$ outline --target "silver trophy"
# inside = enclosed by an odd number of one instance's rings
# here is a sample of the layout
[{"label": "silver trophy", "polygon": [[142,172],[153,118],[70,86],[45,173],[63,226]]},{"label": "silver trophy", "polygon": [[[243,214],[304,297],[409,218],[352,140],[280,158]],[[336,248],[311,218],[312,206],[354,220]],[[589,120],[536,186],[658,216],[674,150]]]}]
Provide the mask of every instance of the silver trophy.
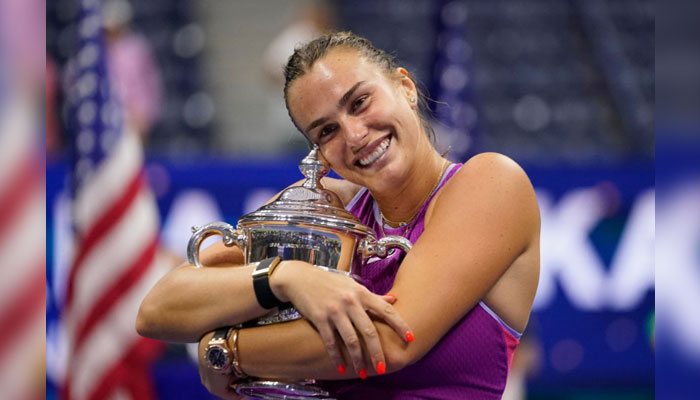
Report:
[{"label": "silver trophy", "polygon": [[[317,146],[299,163],[299,168],[306,178],[302,185],[288,188],[274,201],[240,218],[236,229],[226,222],[214,222],[198,228],[194,227],[187,249],[189,262],[197,267],[202,267],[199,258],[199,248],[203,240],[213,235],[220,235],[225,246],[237,245],[242,249],[246,264],[257,262],[270,257],[279,256],[283,260],[303,260],[329,272],[346,274],[359,281],[359,277],[353,273],[353,265],[361,266],[371,256],[386,257],[390,248],[399,248],[408,253],[412,246],[409,240],[400,236],[387,236],[378,240],[374,231],[345,209],[338,196],[333,192],[322,187],[321,180],[329,171],[328,167],[319,160]],[[331,394],[316,385],[314,380],[308,379],[301,382],[286,382],[263,380],[241,382],[233,385],[237,393],[255,399],[329,399]],[[255,320],[254,325],[263,325],[294,320],[302,316],[292,307]]]}]

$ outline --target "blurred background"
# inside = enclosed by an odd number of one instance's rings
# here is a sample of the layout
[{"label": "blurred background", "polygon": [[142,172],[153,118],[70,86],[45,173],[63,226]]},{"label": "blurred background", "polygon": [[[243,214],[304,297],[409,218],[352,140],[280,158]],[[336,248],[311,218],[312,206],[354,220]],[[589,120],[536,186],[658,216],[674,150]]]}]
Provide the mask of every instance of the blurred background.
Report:
[{"label": "blurred background", "polygon": [[[222,219],[231,223],[301,176],[296,167],[309,148],[288,118],[282,95],[282,67],[295,45],[328,30],[351,30],[397,56],[432,100],[439,150],[450,150],[447,157],[460,162],[483,150],[505,153],[523,166],[536,188],[542,215],[542,260],[540,285],[530,323],[515,358],[506,399],[654,399],[655,281],[654,256],[655,216],[655,18],[653,0],[520,0],[197,1],[57,0],[46,3],[46,72],[47,396],[62,399],[62,382],[71,380],[76,399],[120,391],[136,398],[208,398],[186,347],[124,340],[97,340],[101,326],[121,326],[132,334],[128,319],[101,315],[103,309],[118,311],[121,293],[132,290],[136,299],[162,274],[184,257],[191,226]],[[699,225],[682,212],[674,216],[687,224],[678,263],[698,265]],[[111,246],[115,253],[143,254],[143,270],[90,259],[91,250]],[[109,204],[129,204],[128,188],[138,186],[153,209],[137,218]],[[688,320],[680,310],[699,304],[684,295],[668,300],[674,321]],[[694,204],[692,185],[681,182],[667,204]],[[668,341],[684,355],[695,339],[672,328]],[[153,232],[141,240],[157,247],[117,241],[136,232]],[[137,378],[109,364],[125,362],[147,378]],[[106,354],[92,361],[86,353]],[[688,281],[691,288],[700,286],[700,281]],[[141,183],[132,184],[133,170]],[[91,261],[98,272],[90,275]]]}]

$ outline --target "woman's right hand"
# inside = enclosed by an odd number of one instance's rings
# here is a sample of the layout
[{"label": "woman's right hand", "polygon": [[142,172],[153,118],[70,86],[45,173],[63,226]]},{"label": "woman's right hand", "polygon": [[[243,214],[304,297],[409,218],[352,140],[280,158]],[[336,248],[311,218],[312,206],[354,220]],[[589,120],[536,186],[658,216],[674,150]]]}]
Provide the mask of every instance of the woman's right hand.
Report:
[{"label": "woman's right hand", "polygon": [[346,275],[328,272],[302,261],[283,261],[277,268],[270,279],[272,291],[282,301],[291,301],[299,312],[315,326],[322,338],[329,355],[341,374],[345,373],[345,362],[336,335],[337,331],[346,347],[356,373],[362,378],[366,378],[367,372],[363,355],[363,342],[373,367],[377,373],[382,374],[386,372],[386,363],[376,327],[368,314],[378,317],[391,326],[404,341],[409,342],[413,340],[409,327],[392,305],[396,298],[390,294],[384,296],[373,294],[369,290]]}]

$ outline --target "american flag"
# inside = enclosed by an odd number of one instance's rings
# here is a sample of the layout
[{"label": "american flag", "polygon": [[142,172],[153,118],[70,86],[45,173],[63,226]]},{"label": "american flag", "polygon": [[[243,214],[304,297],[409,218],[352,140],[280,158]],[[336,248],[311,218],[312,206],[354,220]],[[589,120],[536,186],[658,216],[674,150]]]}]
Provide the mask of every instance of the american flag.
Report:
[{"label": "american flag", "polygon": [[119,398],[146,399],[155,397],[147,370],[151,361],[158,354],[163,344],[139,336],[134,329],[137,310],[143,298],[163,272],[157,257],[159,222],[155,201],[144,178],[142,151],[139,138],[129,127],[122,115],[121,107],[110,89],[102,31],[100,0],[82,0],[78,25],[79,43],[74,65],[76,74],[68,97],[71,119],[73,166],[72,176],[73,188],[72,218],[75,235],[75,251],[69,273],[61,315],[66,328],[68,361],[63,389],[63,399],[100,399]]},{"label": "american flag", "polygon": [[0,84],[0,390],[2,399],[38,399],[42,396],[43,370],[44,313],[45,297],[45,180],[43,164],[43,154],[40,149],[36,114],[28,93],[12,92],[0,66],[0,82],[5,81],[6,85]]}]

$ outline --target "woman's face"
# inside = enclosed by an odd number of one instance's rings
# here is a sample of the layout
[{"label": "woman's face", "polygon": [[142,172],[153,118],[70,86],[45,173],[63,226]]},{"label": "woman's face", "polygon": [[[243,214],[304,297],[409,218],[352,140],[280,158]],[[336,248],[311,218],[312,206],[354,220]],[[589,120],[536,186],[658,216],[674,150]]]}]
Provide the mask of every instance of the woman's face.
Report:
[{"label": "woman's face", "polygon": [[313,143],[319,144],[322,154],[339,175],[350,181],[378,191],[389,190],[408,175],[415,166],[414,159],[422,154],[419,146],[428,140],[422,133],[420,120],[415,111],[415,102],[411,103],[409,99],[417,97],[415,86],[411,80],[397,70],[394,77],[390,77],[377,65],[361,56],[356,50],[339,48],[333,50],[315,63],[309,72],[291,83],[287,93],[290,113],[295,123]]}]

